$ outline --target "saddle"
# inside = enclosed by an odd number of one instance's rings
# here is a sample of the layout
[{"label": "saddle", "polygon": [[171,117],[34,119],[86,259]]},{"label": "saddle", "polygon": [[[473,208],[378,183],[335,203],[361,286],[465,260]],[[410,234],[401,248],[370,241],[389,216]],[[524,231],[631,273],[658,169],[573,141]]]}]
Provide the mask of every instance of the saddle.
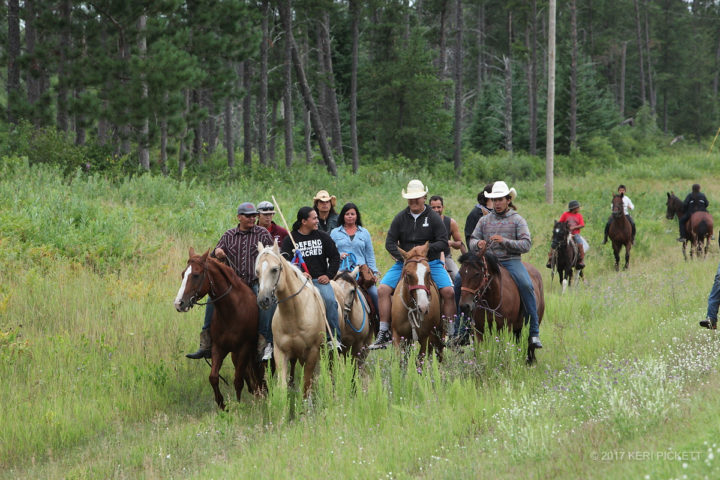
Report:
[{"label": "saddle", "polygon": [[369,315],[371,325],[377,335],[379,328],[379,313],[376,309],[374,304],[367,290],[372,286],[376,284],[377,280],[374,274],[367,265],[363,264],[359,268],[357,281],[366,303],[369,307],[368,315]]}]

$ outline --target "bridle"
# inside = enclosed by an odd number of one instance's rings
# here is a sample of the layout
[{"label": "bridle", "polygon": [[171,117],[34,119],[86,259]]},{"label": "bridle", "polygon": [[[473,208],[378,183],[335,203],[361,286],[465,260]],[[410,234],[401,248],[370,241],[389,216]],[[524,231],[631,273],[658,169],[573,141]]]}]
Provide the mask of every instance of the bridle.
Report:
[{"label": "bridle", "polygon": [[207,275],[208,267],[208,262],[207,258],[203,265],[202,278],[200,285],[203,285],[206,277],[208,278],[209,286],[209,293],[208,291],[209,300],[203,303],[197,302],[203,296],[198,296],[199,288],[196,289],[190,299],[190,305],[193,306],[195,305],[204,306],[208,304],[213,304],[228,295],[232,288],[232,283],[228,282],[228,287],[225,292],[218,296],[215,293],[215,285],[211,277]]},{"label": "bridle", "polygon": [[[425,285],[410,285],[407,281],[408,277],[403,266],[403,277],[405,281],[404,283],[408,291],[408,295],[412,306],[410,306],[406,303],[403,295],[399,296],[403,305],[408,312],[408,320],[411,326],[413,341],[417,341],[418,339],[417,330],[419,329],[423,319],[423,315],[420,311],[416,298],[411,295],[412,291],[417,290],[424,290],[430,299],[431,294],[430,289]],[[423,263],[423,260],[411,259],[405,260],[405,266],[409,263]]]},{"label": "bridle", "polygon": [[305,281],[298,291],[283,299],[279,300],[276,295],[276,291],[282,274],[284,270],[284,267],[280,261],[278,264],[279,271],[272,289],[270,295],[271,300],[274,305],[278,305],[287,301],[293,298],[299,294],[305,288],[309,281],[309,278],[305,277]]},{"label": "bridle", "polygon": [[502,305],[502,290],[500,290],[501,294],[500,300],[497,306],[493,308],[489,306],[488,302],[484,297],[486,293],[490,288],[493,277],[490,273],[487,263],[487,260],[483,254],[480,258],[481,258],[483,277],[478,287],[474,289],[472,289],[465,287],[461,287],[461,291],[473,295],[473,303],[472,312],[477,308],[491,312],[494,315],[500,319],[504,316],[498,312]]}]

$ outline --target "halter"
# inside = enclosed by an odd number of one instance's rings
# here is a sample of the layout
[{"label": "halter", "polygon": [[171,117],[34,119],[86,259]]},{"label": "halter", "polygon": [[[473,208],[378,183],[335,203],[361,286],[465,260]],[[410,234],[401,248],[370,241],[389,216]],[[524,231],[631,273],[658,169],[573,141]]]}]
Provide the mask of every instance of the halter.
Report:
[{"label": "halter", "polygon": [[[208,304],[213,304],[228,295],[232,288],[232,283],[228,282],[229,285],[226,291],[219,296],[215,295],[215,286],[212,278],[208,277],[210,288],[208,294],[209,300],[203,303],[198,302],[199,299],[197,295],[199,289],[195,291],[195,292],[190,299],[191,305],[195,305],[204,306]],[[201,285],[203,284],[206,276],[207,276],[208,266],[208,261],[206,260],[203,266],[203,273],[202,271],[203,279]]]},{"label": "halter", "polygon": [[[364,329],[366,321],[366,309],[364,304],[360,296],[359,287],[356,286],[355,291],[355,296],[352,296],[349,304],[346,303],[343,305],[345,313],[344,318],[346,322],[353,331],[357,333],[361,333]],[[359,329],[356,329],[352,324],[349,318],[349,315],[352,310],[353,304],[356,296],[357,297],[362,308],[363,314],[363,320],[361,325]]]}]

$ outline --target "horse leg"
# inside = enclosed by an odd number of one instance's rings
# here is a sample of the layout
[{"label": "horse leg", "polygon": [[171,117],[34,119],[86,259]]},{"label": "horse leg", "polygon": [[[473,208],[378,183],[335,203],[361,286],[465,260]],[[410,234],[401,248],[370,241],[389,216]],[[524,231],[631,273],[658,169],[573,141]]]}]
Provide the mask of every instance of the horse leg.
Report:
[{"label": "horse leg", "polygon": [[619,271],[619,264],[620,258],[619,254],[620,250],[619,244],[616,248],[615,241],[613,241],[613,251],[615,262],[614,266],[616,272]]},{"label": "horse leg", "polygon": [[319,355],[319,351],[317,347],[311,349],[309,353],[305,360],[304,369],[304,377],[303,394],[303,398],[307,399],[309,395],[314,373],[318,360]]},{"label": "horse leg", "polygon": [[623,269],[626,270],[627,270],[629,266],[629,262],[631,245],[628,242],[625,246],[625,263]]},{"label": "horse leg", "polygon": [[284,352],[276,346],[274,346],[273,356],[275,360],[275,364],[278,371],[278,377],[280,384],[281,388],[287,389],[288,385],[288,360]]},{"label": "horse leg", "polygon": [[[234,384],[236,395],[237,401],[240,401],[241,395],[242,390],[244,385],[244,375],[246,359],[246,354],[243,350],[239,353],[234,351],[231,354],[231,358],[233,363],[235,367]],[[251,390],[250,384],[248,387]]]},{"label": "horse leg", "polygon": [[288,385],[294,389],[295,386],[294,381],[295,367],[297,362],[297,358],[294,358],[289,361],[289,370]]},{"label": "horse leg", "polygon": [[209,376],[209,381],[213,389],[216,402],[220,409],[225,410],[224,399],[219,388],[219,372],[223,362],[224,358],[227,354],[226,352],[221,352],[214,344],[212,350],[212,359],[211,372]]},{"label": "horse leg", "polygon": [[682,245],[682,249],[684,260],[687,261],[686,244],[688,242],[684,241],[683,241]]},{"label": "horse leg", "polygon": [[421,373],[423,366],[425,362],[426,356],[428,349],[429,337],[425,337],[427,338],[420,340],[420,349],[416,361],[416,366],[418,373]]}]

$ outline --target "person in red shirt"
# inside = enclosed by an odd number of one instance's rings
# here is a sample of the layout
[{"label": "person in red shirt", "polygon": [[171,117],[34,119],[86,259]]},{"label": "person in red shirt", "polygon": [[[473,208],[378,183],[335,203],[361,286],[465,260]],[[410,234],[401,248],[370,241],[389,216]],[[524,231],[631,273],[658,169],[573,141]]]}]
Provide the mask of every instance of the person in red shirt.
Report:
[{"label": "person in red shirt", "polygon": [[[577,264],[577,268],[581,269],[585,267],[584,263],[584,259],[587,242],[585,240],[580,234],[580,230],[585,226],[583,217],[579,212],[581,205],[577,200],[571,200],[568,205],[568,210],[561,215],[559,222],[567,222],[574,240],[578,248],[579,258]],[[552,255],[552,249],[548,256],[547,268],[551,268],[550,259]]]}]

